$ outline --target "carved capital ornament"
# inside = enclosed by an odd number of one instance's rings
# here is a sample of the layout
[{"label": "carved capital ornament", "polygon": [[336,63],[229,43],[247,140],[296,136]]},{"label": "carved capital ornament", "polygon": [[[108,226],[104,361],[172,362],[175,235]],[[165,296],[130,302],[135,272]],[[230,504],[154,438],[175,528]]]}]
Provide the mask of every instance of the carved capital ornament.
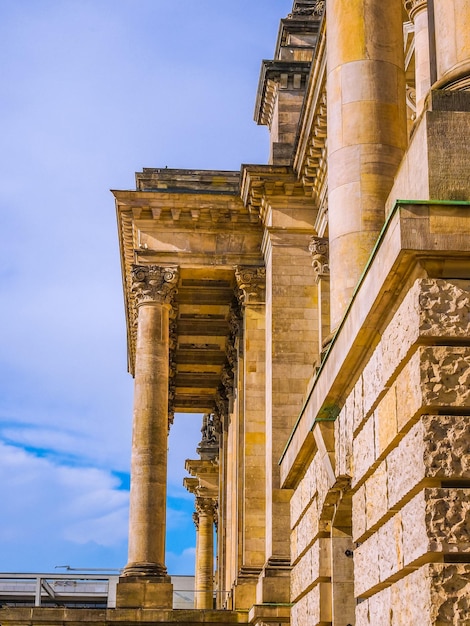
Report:
[{"label": "carved capital ornament", "polygon": [[133,265],[131,272],[131,291],[134,293],[137,306],[147,303],[152,303],[171,304],[177,290],[178,270],[176,267],[167,267],[156,265]]},{"label": "carved capital ornament", "polygon": [[321,278],[329,277],[330,270],[329,269],[329,243],[327,238],[312,237],[309,246],[309,250],[312,255],[312,267],[315,275],[315,279],[317,282]]},{"label": "carved capital ornament", "polygon": [[240,301],[242,305],[253,304],[260,304],[265,302],[266,278],[266,270],[264,267],[254,266],[237,266],[235,273],[237,284],[240,290]]},{"label": "carved capital ornament", "polygon": [[417,13],[423,10],[427,9],[427,0],[404,0],[404,6],[409,15],[411,20],[413,20]]}]

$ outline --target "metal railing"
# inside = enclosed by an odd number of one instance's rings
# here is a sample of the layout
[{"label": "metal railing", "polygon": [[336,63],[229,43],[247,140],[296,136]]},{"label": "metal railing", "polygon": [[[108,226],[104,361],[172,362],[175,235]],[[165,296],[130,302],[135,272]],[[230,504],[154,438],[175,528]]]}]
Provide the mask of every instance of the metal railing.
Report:
[{"label": "metal railing", "polygon": [[[56,607],[58,606],[92,608],[116,608],[116,588],[119,578],[119,574],[101,573],[92,573],[74,570],[74,573],[57,574],[53,573],[0,573],[0,606]],[[194,608],[196,594],[208,592],[194,589],[194,576],[172,576],[173,590],[173,609],[187,609]],[[231,591],[213,591],[214,602],[212,607],[223,610],[231,609]],[[70,571],[74,568],[66,568]]]}]

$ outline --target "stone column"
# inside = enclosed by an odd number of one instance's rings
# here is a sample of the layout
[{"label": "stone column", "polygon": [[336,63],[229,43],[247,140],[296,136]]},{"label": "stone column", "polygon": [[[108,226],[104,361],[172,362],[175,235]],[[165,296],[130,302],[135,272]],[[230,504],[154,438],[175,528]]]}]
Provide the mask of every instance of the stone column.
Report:
[{"label": "stone column", "polygon": [[470,82],[470,5],[468,0],[434,0],[434,14],[437,66],[437,77],[439,87],[450,87],[456,89],[468,89]]},{"label": "stone column", "polygon": [[243,393],[238,393],[241,399],[239,409],[241,428],[240,438],[241,454],[240,460],[242,477],[241,484],[241,562],[234,591],[234,609],[249,609],[256,602],[256,587],[258,578],[266,559],[265,535],[266,523],[266,425],[265,370],[266,318],[265,307],[266,271],[264,267],[254,266],[237,266],[236,271],[236,280],[240,290],[239,298],[243,311],[243,356],[239,365],[243,366],[242,379]]},{"label": "stone column", "polygon": [[197,583],[195,601],[195,608],[200,609],[213,609],[214,573],[214,516],[215,510],[214,501],[212,498],[196,497],[196,511],[198,520],[197,529],[196,577]]},{"label": "stone column", "polygon": [[385,203],[407,143],[407,136],[401,0],[329,0],[326,4],[328,29],[327,48],[329,232],[330,241],[331,295],[331,321],[333,330],[339,325],[373,248],[385,219]]},{"label": "stone column", "polygon": [[415,74],[416,96],[416,115],[419,116],[423,110],[425,97],[429,92],[431,84],[430,48],[429,43],[429,26],[428,5],[427,0],[404,0],[405,7],[409,14],[410,20],[414,23],[415,33]]},{"label": "stone column", "polygon": [[134,266],[132,272],[132,287],[137,309],[137,333],[135,359],[135,377],[131,477],[128,562],[120,579],[117,602],[119,607],[172,607],[172,588],[165,564],[166,497],[167,467],[169,336],[169,312],[176,289],[177,269],[151,265],[146,266]]}]

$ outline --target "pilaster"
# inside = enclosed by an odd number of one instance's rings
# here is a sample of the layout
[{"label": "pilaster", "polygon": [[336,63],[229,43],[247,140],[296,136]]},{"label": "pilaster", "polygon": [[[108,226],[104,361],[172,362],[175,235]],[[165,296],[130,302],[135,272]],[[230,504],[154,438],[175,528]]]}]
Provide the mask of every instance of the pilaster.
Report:
[{"label": "pilaster", "polygon": [[266,516],[266,559],[257,589],[257,603],[289,602],[290,545],[289,540],[290,516],[289,503],[292,492],[287,489],[281,489],[278,463],[302,405],[308,382],[312,375],[315,361],[318,357],[318,313],[317,292],[308,247],[312,230],[285,228],[287,210],[277,205],[276,198],[271,198],[265,215],[266,223],[264,246],[266,270]]},{"label": "pilaster", "polygon": [[259,574],[265,561],[266,495],[265,364],[265,288],[266,272],[264,267],[256,266],[236,266],[236,277],[243,314],[242,351],[243,357],[241,361],[243,368],[241,383],[244,393],[239,393],[240,401],[239,407],[241,439],[240,443],[241,495],[240,507],[241,511],[241,562],[233,591],[234,606],[238,609],[248,609],[254,604],[256,597],[256,586]]}]

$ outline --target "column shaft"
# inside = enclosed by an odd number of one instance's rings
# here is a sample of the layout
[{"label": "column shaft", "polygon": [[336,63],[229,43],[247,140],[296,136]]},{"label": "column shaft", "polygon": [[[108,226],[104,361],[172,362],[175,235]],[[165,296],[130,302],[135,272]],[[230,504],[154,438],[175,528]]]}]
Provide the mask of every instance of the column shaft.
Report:
[{"label": "column shaft", "polygon": [[198,510],[197,548],[196,563],[196,576],[197,582],[195,607],[198,609],[213,609],[214,562],[214,545],[213,541],[214,525],[213,505],[212,502],[203,502],[204,499],[198,498],[197,510]]},{"label": "column shaft", "polygon": [[429,92],[431,85],[431,75],[430,56],[429,23],[428,9],[427,0],[405,0],[405,8],[408,10],[410,17],[414,24],[415,34],[415,74],[416,96],[416,115],[419,116],[423,110],[425,98]]},{"label": "column shaft", "polygon": [[438,83],[443,86],[454,83],[458,89],[458,82],[463,80],[467,90],[470,76],[470,5],[468,0],[434,0],[435,20],[434,18],[435,28]]},{"label": "column shaft", "polygon": [[124,574],[166,575],[165,557],[166,499],[168,410],[168,305],[148,302],[140,305],[138,312],[138,326],[136,350],[134,410],[131,473],[129,560]]},{"label": "column shaft", "polygon": [[330,244],[332,329],[336,328],[341,320],[384,222],[385,211],[384,206],[407,143],[404,68],[401,0],[327,0],[328,40],[327,44],[329,228]]}]

